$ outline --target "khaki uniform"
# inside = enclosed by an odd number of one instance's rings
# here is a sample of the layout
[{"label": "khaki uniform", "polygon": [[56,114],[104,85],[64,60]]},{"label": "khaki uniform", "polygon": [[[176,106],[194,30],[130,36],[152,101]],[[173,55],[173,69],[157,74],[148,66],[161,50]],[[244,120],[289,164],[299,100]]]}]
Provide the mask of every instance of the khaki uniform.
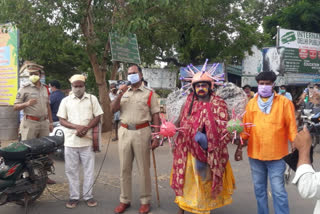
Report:
[{"label": "khaki uniform", "polygon": [[[130,130],[121,126],[120,125],[119,134],[119,144],[118,142],[120,165],[120,183],[121,189],[120,202],[127,204],[131,202],[132,184],[132,164],[135,157],[137,166],[139,172],[140,192],[140,198],[141,204],[149,204],[151,199],[151,187],[150,164],[151,129],[150,126],[136,130]],[[152,121],[152,115],[160,111],[160,107],[156,98],[155,93],[153,93],[151,98],[150,107],[147,105],[151,90],[150,89],[142,85],[134,91],[129,87],[122,97],[120,103],[120,121],[125,124],[132,125],[137,125]]]},{"label": "khaki uniform", "polygon": [[[36,99],[37,103],[33,105],[27,107],[23,109],[24,115],[20,125],[20,129],[22,140],[27,140],[40,137],[47,136],[49,135],[49,129],[48,110],[47,106],[49,102],[49,97],[47,89],[42,83],[40,88],[37,88],[34,84],[30,83],[19,89],[16,97],[15,104],[20,104],[26,102],[31,99]],[[27,116],[37,117],[39,121],[28,119],[27,120]]]}]

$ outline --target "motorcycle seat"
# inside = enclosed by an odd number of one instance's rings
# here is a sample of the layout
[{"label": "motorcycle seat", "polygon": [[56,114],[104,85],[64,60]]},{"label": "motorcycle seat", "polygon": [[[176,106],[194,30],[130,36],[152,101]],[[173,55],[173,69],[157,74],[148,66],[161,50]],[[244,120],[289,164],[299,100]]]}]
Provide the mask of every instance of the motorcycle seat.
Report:
[{"label": "motorcycle seat", "polygon": [[9,146],[0,149],[0,156],[1,156],[6,160],[23,160],[25,159],[27,154],[30,153],[29,148],[20,142],[13,142],[15,143],[11,143]]},{"label": "motorcycle seat", "polygon": [[29,148],[31,154],[36,154],[34,155],[41,154],[48,154],[53,152],[57,149],[56,148],[63,145],[64,141],[63,137],[53,136],[46,136],[48,137],[43,137],[29,140],[23,141],[22,142],[23,144]]},{"label": "motorcycle seat", "polygon": [[64,141],[64,137],[52,136],[47,136],[49,137],[34,138],[36,139],[27,140],[10,144],[8,147],[2,148],[0,150],[0,156],[7,160],[22,160],[26,159],[27,156],[33,155],[48,154],[54,152],[58,147],[63,145]]}]

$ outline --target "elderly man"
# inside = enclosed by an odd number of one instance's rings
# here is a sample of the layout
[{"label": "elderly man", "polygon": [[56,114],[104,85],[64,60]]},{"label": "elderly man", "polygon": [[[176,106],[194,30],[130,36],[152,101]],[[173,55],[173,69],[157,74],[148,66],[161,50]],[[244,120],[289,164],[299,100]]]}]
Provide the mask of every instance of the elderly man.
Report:
[{"label": "elderly man", "polygon": [[[289,214],[288,198],[284,183],[284,174],[286,167],[283,157],[288,154],[288,139],[292,142],[295,138],[297,130],[293,103],[288,99],[274,92],[275,81],[277,77],[274,72],[262,72],[255,77],[258,84],[258,95],[249,101],[246,107],[246,112],[243,119],[243,123],[253,123],[254,127],[246,127],[241,136],[247,143],[249,160],[256,199],[257,200],[258,214],[269,214],[267,189],[268,177],[269,177],[271,186],[274,210],[275,214]],[[239,144],[235,154],[235,159],[238,161],[242,159],[242,149],[243,145]]]},{"label": "elderly man", "polygon": [[65,142],[65,170],[69,183],[69,188],[70,200],[66,203],[66,207],[71,209],[76,207],[80,199],[80,178],[79,180],[80,163],[82,164],[84,180],[83,183],[83,198],[89,207],[93,207],[97,206],[97,202],[93,198],[92,189],[94,181],[94,169],[95,157],[92,146],[92,130],[99,122],[103,112],[96,97],[85,92],[85,76],[77,74],[71,77],[70,80],[72,88],[72,93],[63,99],[60,105],[57,115],[59,117],[61,125],[64,126]]},{"label": "elderly man", "polygon": [[[150,149],[154,149],[159,146],[159,138],[154,139],[150,147],[151,135],[151,131],[150,122],[152,121],[154,125],[160,125],[159,114],[160,108],[155,95],[152,90],[144,86],[142,82],[142,71],[140,67],[136,65],[131,65],[128,70],[128,80],[132,83],[129,87],[125,85],[120,86],[120,92],[116,99],[112,102],[111,107],[113,113],[114,113],[120,110],[120,117],[121,125],[119,131],[119,140],[118,144],[119,148],[120,168],[120,184],[121,188],[120,203],[114,210],[115,213],[123,213],[130,206],[131,200],[131,185],[132,163],[134,159],[136,159],[140,183],[140,199],[141,205],[139,211],[140,214],[145,214],[150,211],[151,189],[150,162]],[[159,131],[158,127],[155,132]]]}]

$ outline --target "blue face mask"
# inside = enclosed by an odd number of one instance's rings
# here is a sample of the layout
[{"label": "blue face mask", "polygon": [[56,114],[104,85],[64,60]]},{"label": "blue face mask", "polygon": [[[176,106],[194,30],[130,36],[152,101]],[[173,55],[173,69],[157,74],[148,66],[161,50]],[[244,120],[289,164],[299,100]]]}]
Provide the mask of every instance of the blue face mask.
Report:
[{"label": "blue face mask", "polygon": [[135,74],[129,74],[127,78],[131,83],[132,84],[138,83],[140,80],[139,74],[137,73],[133,73]]}]

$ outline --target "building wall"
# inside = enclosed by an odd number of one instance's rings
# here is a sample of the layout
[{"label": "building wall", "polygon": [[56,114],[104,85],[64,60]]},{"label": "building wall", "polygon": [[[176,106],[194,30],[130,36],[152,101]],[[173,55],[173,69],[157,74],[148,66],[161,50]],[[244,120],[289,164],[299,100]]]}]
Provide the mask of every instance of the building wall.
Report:
[{"label": "building wall", "polygon": [[172,71],[168,69],[152,68],[145,68],[142,70],[144,79],[148,82],[148,86],[154,89],[172,89],[176,88],[176,72]]}]

